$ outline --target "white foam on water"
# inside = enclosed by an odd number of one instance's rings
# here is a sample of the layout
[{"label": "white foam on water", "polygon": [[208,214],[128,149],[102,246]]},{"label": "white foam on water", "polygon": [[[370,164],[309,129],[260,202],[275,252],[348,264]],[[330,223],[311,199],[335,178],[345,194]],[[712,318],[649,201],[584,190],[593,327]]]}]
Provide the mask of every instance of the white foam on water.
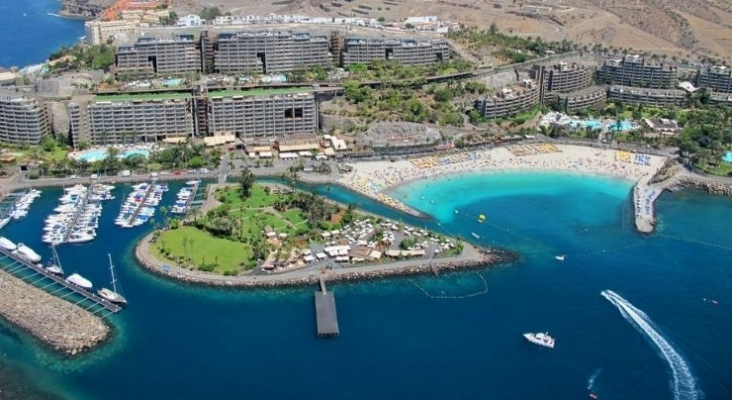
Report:
[{"label": "white foam on water", "polygon": [[601,291],[601,295],[617,307],[624,319],[631,323],[635,328],[646,335],[658,348],[662,356],[669,365],[671,369],[673,379],[672,384],[672,391],[676,400],[695,400],[699,398],[700,393],[696,387],[696,381],[692,373],[688,364],[684,359],[662,335],[654,328],[654,324],[644,312],[636,308],[630,303],[619,295],[614,292],[609,290]]},{"label": "white foam on water", "polygon": [[587,390],[591,391],[594,389],[594,385],[596,380],[599,376],[603,369],[599,368],[589,377],[588,381]]}]

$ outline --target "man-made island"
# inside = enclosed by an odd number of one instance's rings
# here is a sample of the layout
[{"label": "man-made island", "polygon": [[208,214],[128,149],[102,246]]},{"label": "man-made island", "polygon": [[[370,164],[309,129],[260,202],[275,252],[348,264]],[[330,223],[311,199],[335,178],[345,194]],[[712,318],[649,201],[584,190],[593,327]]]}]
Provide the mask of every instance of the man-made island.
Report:
[{"label": "man-made island", "polygon": [[173,220],[166,222],[167,226],[146,236],[137,246],[136,257],[141,264],[151,270],[181,280],[205,284],[248,287],[292,286],[317,283],[322,275],[330,281],[344,281],[423,273],[436,274],[440,272],[482,267],[510,260],[514,256],[504,251],[482,249],[476,246],[426,230],[388,219],[359,212],[354,205],[343,206],[326,200],[316,195],[290,189],[281,185],[263,185],[243,182],[238,185],[224,185],[218,188],[202,207],[183,221]]}]

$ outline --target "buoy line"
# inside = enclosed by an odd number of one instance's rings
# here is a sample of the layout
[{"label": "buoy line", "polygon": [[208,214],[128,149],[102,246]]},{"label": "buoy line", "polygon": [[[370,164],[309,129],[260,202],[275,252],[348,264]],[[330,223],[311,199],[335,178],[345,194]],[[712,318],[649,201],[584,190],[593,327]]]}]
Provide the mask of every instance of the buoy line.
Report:
[{"label": "buoy line", "polygon": [[487,282],[483,276],[477,272],[475,273],[481,280],[484,286],[482,290],[477,292],[472,293],[463,295],[434,295],[432,294],[412,279],[409,279],[410,282],[421,291],[426,296],[432,299],[465,299],[475,297],[481,295],[486,294],[488,290]]}]

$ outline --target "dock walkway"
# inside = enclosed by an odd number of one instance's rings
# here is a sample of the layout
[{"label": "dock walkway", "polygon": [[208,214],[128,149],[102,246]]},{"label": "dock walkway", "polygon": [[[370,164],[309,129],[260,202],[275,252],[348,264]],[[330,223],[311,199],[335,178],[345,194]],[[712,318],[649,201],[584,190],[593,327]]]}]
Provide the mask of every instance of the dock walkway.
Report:
[{"label": "dock walkway", "polygon": [[321,291],[314,292],[315,307],[317,327],[317,333],[318,337],[339,337],[339,330],[334,296],[332,292],[328,292],[322,275],[320,278],[320,285]]},{"label": "dock walkway", "polygon": [[67,225],[67,229],[63,237],[63,241],[65,244],[68,240],[78,220],[80,215],[85,212],[88,201],[92,191],[93,184],[90,184],[83,199],[81,200],[81,204],[78,208],[71,222]]},{"label": "dock walkway", "polygon": [[[20,277],[24,280],[28,281],[29,277],[17,275],[23,269],[33,272],[32,277],[40,276],[40,278],[30,283],[38,287],[38,284],[45,279],[51,280],[53,282],[40,288],[46,290],[55,283],[63,287],[48,293],[55,294],[66,288],[69,292],[59,297],[64,298],[72,294],[72,293],[83,297],[82,300],[76,303],[77,305],[86,299],[90,301],[94,304],[86,309],[91,309],[95,305],[112,313],[118,313],[122,308],[100,297],[93,293],[76,286],[68,282],[63,278],[51,273],[44,268],[35,264],[16,255],[4,248],[0,247],[0,267],[13,274]],[[12,261],[8,263],[4,261]]]}]

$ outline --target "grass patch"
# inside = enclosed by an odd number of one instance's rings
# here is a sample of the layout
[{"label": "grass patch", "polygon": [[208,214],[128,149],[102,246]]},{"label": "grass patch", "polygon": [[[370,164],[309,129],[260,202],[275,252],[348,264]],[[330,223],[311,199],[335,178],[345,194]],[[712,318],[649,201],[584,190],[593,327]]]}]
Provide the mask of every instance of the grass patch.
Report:
[{"label": "grass patch", "polygon": [[182,259],[191,261],[197,269],[213,268],[213,272],[223,274],[227,271],[237,273],[245,268],[240,265],[245,265],[252,255],[252,248],[247,244],[216,237],[202,230],[192,227],[182,227],[182,228],[161,232],[155,244],[151,248],[156,256],[174,263]]}]

